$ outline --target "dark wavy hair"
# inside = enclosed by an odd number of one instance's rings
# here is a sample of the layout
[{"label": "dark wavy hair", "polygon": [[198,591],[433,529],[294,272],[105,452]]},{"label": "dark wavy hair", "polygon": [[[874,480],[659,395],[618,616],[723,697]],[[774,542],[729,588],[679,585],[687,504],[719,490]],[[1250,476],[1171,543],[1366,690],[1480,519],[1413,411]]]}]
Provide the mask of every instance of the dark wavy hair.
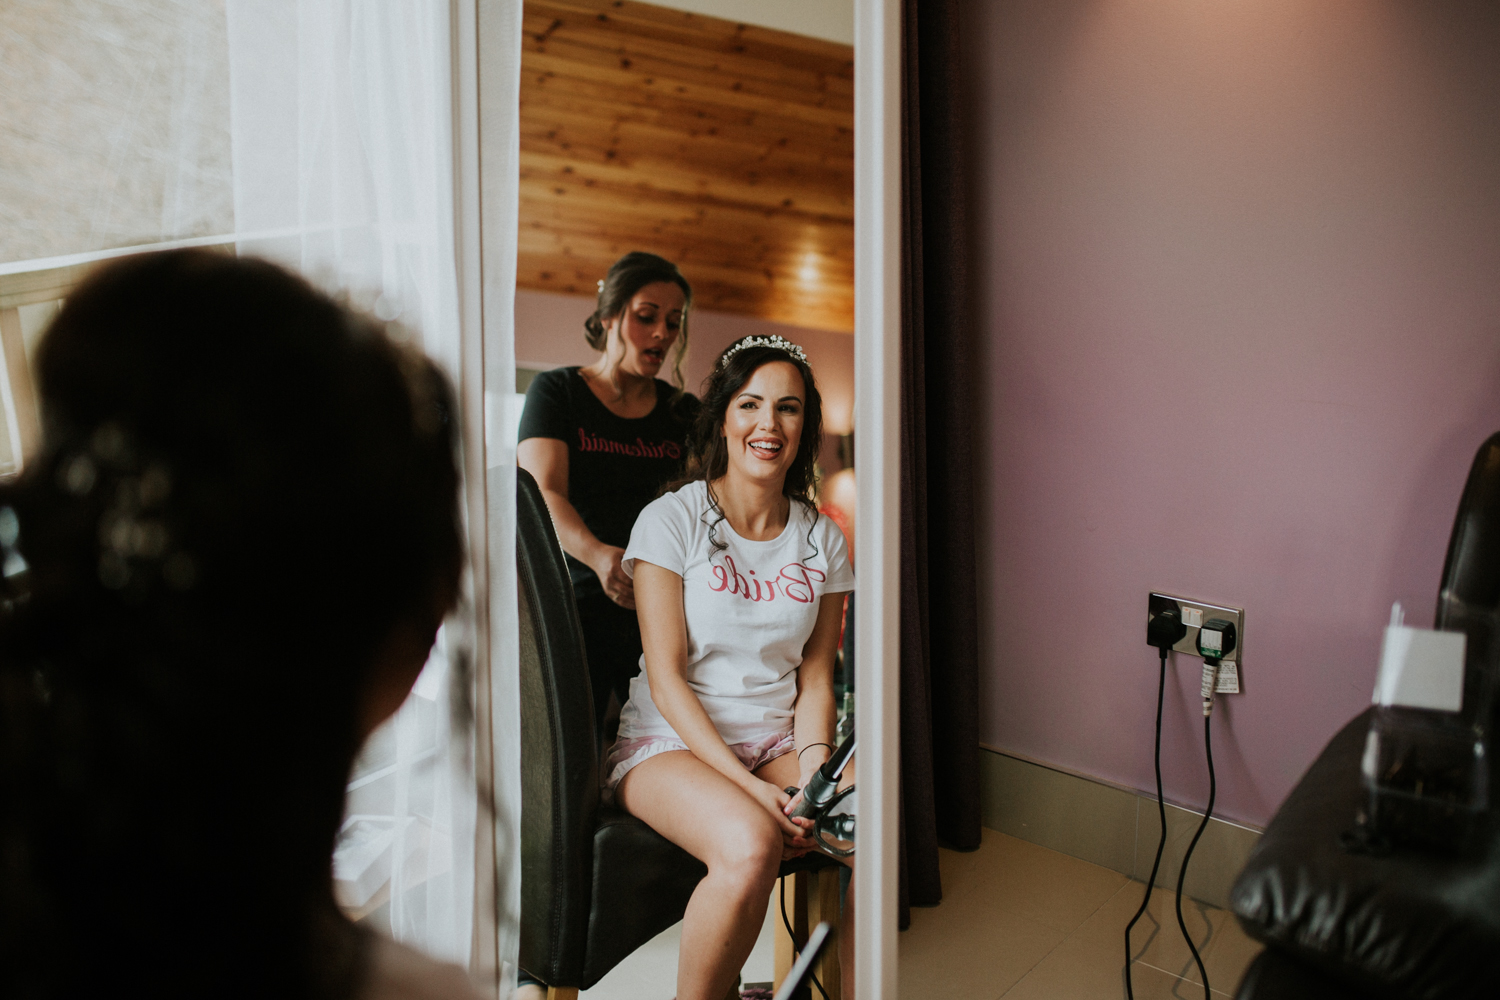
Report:
[{"label": "dark wavy hair", "polygon": [[[782,361],[792,364],[802,376],[805,392],[803,423],[797,453],[788,469],[782,493],[808,510],[815,526],[818,516],[815,498],[818,483],[816,462],[822,440],[822,401],[811,365],[779,346],[740,346],[759,337],[754,335],[740,338],[722,352],[704,386],[683,477],[663,487],[663,493],[674,491],[689,483],[702,480],[707,484],[709,502],[716,519],[708,528],[712,548],[722,551],[727,545],[718,537],[716,528],[725,518],[711,484],[725,475],[728,468],[728,450],[723,431],[728,407],[758,369],[768,363]],[[816,551],[810,525],[808,539]]]},{"label": "dark wavy hair", "polygon": [[0,489],[0,965],[0,995],[16,999],[102,996],[122,986],[141,996],[350,997],[360,989],[366,937],[337,911],[330,865],[349,773],[361,734],[360,705],[381,648],[399,622],[434,629],[452,602],[462,561],[453,403],[447,382],[429,360],[394,344],[383,331],[274,265],[196,249],[129,257],[100,269],[70,296],[41,343],[37,364],[45,436],[18,480]]},{"label": "dark wavy hair", "polygon": [[684,385],[682,366],[688,344],[688,318],[692,301],[692,288],[675,263],[657,255],[641,251],[633,251],[624,255],[610,267],[600,286],[596,309],[585,321],[586,341],[592,349],[602,351],[607,348],[607,332],[605,324],[623,313],[636,293],[646,286],[660,281],[677,285],[684,293],[684,305],[673,367],[673,382],[680,392]]}]

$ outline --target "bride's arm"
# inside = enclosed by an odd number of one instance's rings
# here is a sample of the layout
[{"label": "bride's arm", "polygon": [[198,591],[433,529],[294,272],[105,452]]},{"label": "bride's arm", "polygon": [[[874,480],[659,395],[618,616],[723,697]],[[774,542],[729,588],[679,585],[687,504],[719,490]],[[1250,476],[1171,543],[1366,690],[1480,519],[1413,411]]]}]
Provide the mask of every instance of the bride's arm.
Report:
[{"label": "bride's arm", "polygon": [[809,778],[832,754],[835,742],[836,712],[833,678],[843,612],[845,594],[824,594],[820,601],[817,620],[812,634],[804,648],[802,661],[797,671],[798,695],[794,707],[794,726],[795,742],[799,755],[799,787],[805,787]]},{"label": "bride's arm", "polygon": [[688,654],[682,577],[669,570],[637,558],[634,564],[634,587],[645,658],[645,668],[653,703],[695,756],[755,798],[776,817],[785,834],[800,836],[803,830],[781,813],[789,798],[783,790],[754,776],[726,745],[685,676]]}]

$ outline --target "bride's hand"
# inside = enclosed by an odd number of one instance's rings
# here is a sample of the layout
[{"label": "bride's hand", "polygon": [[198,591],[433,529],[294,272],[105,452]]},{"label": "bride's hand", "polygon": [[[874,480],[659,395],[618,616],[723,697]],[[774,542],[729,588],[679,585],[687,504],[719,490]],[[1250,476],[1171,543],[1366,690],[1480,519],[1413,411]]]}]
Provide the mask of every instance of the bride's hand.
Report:
[{"label": "bride's hand", "polygon": [[785,811],[792,798],[782,789],[770,783],[757,779],[748,791],[775,819],[783,837],[783,861],[802,856],[817,846],[810,836],[811,820],[804,818],[794,818],[787,816]]}]

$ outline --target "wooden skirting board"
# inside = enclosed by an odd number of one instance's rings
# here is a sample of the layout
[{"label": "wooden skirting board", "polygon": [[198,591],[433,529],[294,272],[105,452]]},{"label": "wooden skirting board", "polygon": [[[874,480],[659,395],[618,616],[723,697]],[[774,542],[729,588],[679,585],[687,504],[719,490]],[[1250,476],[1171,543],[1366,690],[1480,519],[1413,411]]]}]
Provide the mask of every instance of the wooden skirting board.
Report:
[{"label": "wooden skirting board", "polygon": [[[1155,797],[984,746],[981,756],[981,801],[983,826],[1143,880],[1149,876],[1161,828]],[[1231,886],[1260,837],[1260,830],[1216,817],[1211,820],[1193,854],[1184,894],[1211,905],[1227,909]],[[1182,856],[1203,814],[1168,803],[1166,808],[1168,837],[1157,884],[1175,889]]]}]

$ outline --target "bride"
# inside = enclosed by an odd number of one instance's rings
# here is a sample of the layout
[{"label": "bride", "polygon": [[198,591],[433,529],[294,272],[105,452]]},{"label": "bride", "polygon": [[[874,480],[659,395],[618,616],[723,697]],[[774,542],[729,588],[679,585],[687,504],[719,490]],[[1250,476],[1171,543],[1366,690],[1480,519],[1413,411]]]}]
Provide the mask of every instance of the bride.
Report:
[{"label": "bride", "polygon": [[[785,787],[802,787],[833,751],[836,714],[833,675],[845,597],[855,586],[843,533],[813,506],[814,462],[821,436],[821,398],[803,349],[781,337],[746,337],[724,350],[708,382],[684,479],[641,511],[621,564],[632,575],[644,649],[643,672],[633,680],[616,741],[605,760],[606,785],[627,810],[707,865],[708,872],[692,896],[684,917],[677,986],[679,1000],[721,1000],[731,990],[760,930],[780,862],[815,849],[807,820],[788,817],[794,802]],[[846,995],[852,995],[852,909],[847,900],[839,940]]]}]

